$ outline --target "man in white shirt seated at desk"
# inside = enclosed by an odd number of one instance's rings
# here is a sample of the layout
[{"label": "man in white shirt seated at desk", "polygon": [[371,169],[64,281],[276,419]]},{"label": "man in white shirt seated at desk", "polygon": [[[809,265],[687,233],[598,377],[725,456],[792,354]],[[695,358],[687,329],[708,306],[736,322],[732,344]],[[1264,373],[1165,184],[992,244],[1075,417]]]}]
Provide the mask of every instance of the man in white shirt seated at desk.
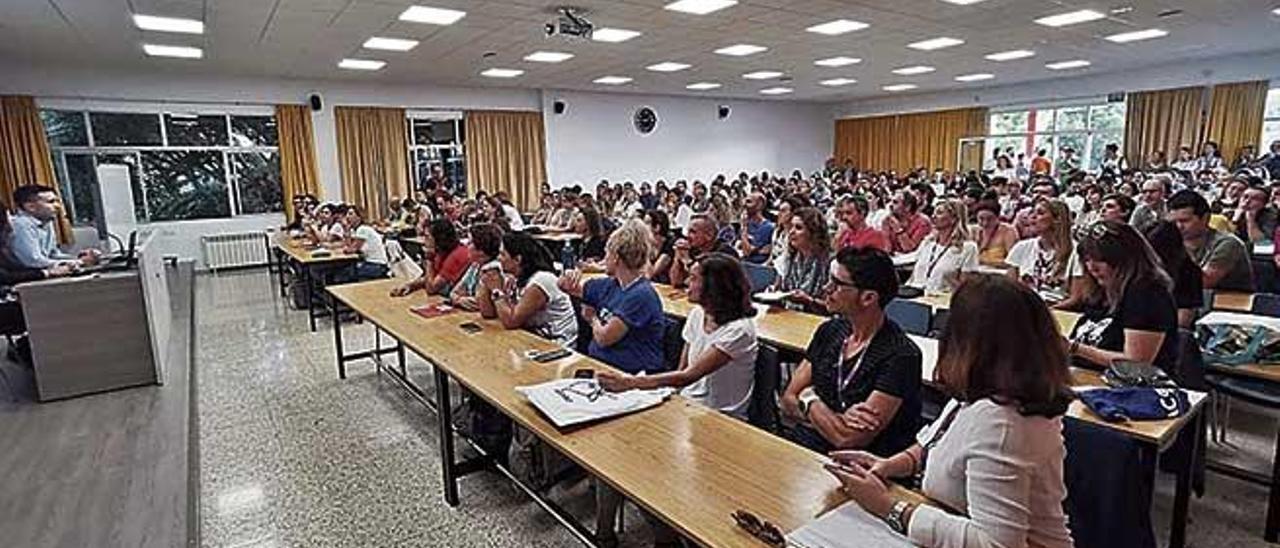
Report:
[{"label": "man in white shirt seated at desk", "polygon": [[78,257],[65,253],[58,248],[52,224],[56,221],[61,207],[59,198],[53,189],[38,185],[24,185],[14,191],[13,200],[16,210],[12,215],[8,258],[16,265],[34,269],[47,269],[58,265],[71,263],[75,266],[97,263],[97,253],[93,250],[83,250]]}]

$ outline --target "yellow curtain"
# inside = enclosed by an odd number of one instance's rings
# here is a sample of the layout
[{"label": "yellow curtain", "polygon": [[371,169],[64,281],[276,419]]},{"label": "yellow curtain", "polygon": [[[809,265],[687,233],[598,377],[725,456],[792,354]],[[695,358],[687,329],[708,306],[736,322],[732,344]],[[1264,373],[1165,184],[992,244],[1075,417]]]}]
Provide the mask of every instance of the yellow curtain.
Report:
[{"label": "yellow curtain", "polygon": [[288,219],[292,221],[295,215],[292,204],[293,198],[298,195],[309,194],[319,197],[320,189],[316,164],[316,157],[312,119],[308,107],[304,105],[283,105],[275,105],[275,115],[279,140],[281,179],[285,212]]},{"label": "yellow curtain", "polygon": [[334,109],[338,149],[344,201],[361,207],[368,219],[374,220],[383,216],[390,198],[407,196],[409,191],[405,109],[364,107],[338,107]]},{"label": "yellow curtain", "polygon": [[[54,170],[45,131],[34,98],[30,96],[0,96],[0,199],[6,210],[13,210],[12,193],[19,186],[36,184],[52,188],[61,197],[61,192]],[[69,243],[71,238],[71,225],[63,213],[56,224],[59,240],[63,243]]]},{"label": "yellow curtain", "polygon": [[950,110],[838,120],[835,129],[835,158],[841,163],[846,159],[852,159],[859,168],[865,170],[893,170],[901,173],[918,167],[952,169],[957,168],[960,142],[962,138],[982,135],[986,125],[987,110],[982,107]]},{"label": "yellow curtain", "polygon": [[1269,81],[1254,81],[1217,85],[1213,87],[1203,140],[1212,140],[1217,142],[1226,162],[1231,163],[1237,158],[1241,147],[1245,145],[1254,145],[1256,151],[1262,152],[1257,146],[1263,127],[1266,97],[1269,86]]},{"label": "yellow curtain", "polygon": [[1154,151],[1164,151],[1171,162],[1176,158],[1180,146],[1187,145],[1196,148],[1201,135],[1204,87],[1190,87],[1173,89],[1131,93],[1127,99],[1125,150],[1126,155],[1134,165],[1142,165]]},{"label": "yellow curtain", "polygon": [[467,136],[466,159],[470,193],[481,189],[491,194],[504,190],[520,211],[530,211],[536,207],[541,184],[546,181],[546,158],[543,119],[539,112],[484,111],[467,111],[465,118]]}]

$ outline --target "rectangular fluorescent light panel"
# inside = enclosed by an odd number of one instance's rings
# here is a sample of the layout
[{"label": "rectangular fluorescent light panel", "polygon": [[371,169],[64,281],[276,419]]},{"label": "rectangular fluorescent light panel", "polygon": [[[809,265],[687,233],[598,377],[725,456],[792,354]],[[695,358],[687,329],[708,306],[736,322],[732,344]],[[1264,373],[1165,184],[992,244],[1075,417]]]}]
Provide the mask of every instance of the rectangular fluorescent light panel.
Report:
[{"label": "rectangular fluorescent light panel", "polygon": [[1086,60],[1071,60],[1067,61],[1064,61],[1049,63],[1044,66],[1051,70],[1064,70],[1087,67],[1091,65],[1091,62]]},{"label": "rectangular fluorescent light panel", "polygon": [[892,92],[912,90],[917,88],[918,86],[914,84],[895,84],[893,85],[889,85],[883,86],[883,90]]},{"label": "rectangular fluorescent light panel", "polygon": [[1036,52],[1029,50],[1011,50],[1002,52],[994,53],[985,56],[986,60],[1001,62],[1027,58],[1034,56]]},{"label": "rectangular fluorescent light panel", "polygon": [[363,48],[378,50],[399,51],[401,52],[410,51],[420,43],[416,40],[376,37],[372,37],[364,42]]},{"label": "rectangular fluorescent light panel", "polygon": [[610,85],[619,85],[629,83],[633,81],[633,78],[622,76],[605,76],[595,79],[593,82],[597,84]]},{"label": "rectangular fluorescent light panel", "polygon": [[482,76],[494,78],[514,78],[524,74],[524,70],[501,68],[489,68],[480,73]]},{"label": "rectangular fluorescent light panel", "polygon": [[955,80],[961,82],[972,82],[993,79],[995,75],[988,73],[975,73],[973,74],[963,75],[955,77]]},{"label": "rectangular fluorescent light panel", "polygon": [[908,45],[909,48],[925,51],[929,51],[951,47],[960,45],[965,43],[964,40],[948,37],[940,37],[932,39],[915,42]]},{"label": "rectangular fluorescent light panel", "polygon": [[794,91],[792,88],[782,87],[775,87],[771,88],[761,89],[759,93],[766,95],[779,95],[792,93]]},{"label": "rectangular fluorescent light panel", "polygon": [[573,58],[575,54],[560,52],[538,51],[525,56],[523,59],[527,61],[547,63],[558,63]]},{"label": "rectangular fluorescent light panel", "polygon": [[342,59],[338,65],[340,68],[352,70],[378,70],[384,67],[386,62],[377,60],[355,59],[348,58]]},{"label": "rectangular fluorescent light panel", "polygon": [[699,15],[704,15],[739,4],[737,0],[679,0],[666,5],[663,9]]},{"label": "rectangular fluorescent light panel", "polygon": [[168,57],[192,59],[200,59],[204,56],[202,49],[193,47],[175,46],[144,44],[143,47],[145,53],[150,56],[163,57]]},{"label": "rectangular fluorescent light panel", "polygon": [[868,28],[868,24],[858,21],[843,19],[812,26],[805,29],[809,32],[833,36]]},{"label": "rectangular fluorescent light panel", "polygon": [[456,10],[415,5],[406,9],[398,18],[403,21],[439,25],[450,25],[456,22],[465,16],[466,12]]},{"label": "rectangular fluorescent light panel", "polygon": [[601,42],[616,43],[627,41],[642,34],[640,32],[623,29],[611,28],[606,28],[595,29],[592,35],[592,40]]},{"label": "rectangular fluorescent light panel", "polygon": [[857,82],[857,80],[850,78],[837,78],[833,79],[819,81],[820,85],[832,87],[843,86],[853,84]]},{"label": "rectangular fluorescent light panel", "polygon": [[692,66],[688,64],[675,62],[663,62],[647,66],[647,70],[658,72],[675,72],[687,69]]},{"label": "rectangular fluorescent light panel", "polygon": [[754,72],[743,74],[743,78],[747,79],[758,80],[774,79],[783,76],[783,72],[773,71],[757,71]]},{"label": "rectangular fluorescent light panel", "polygon": [[746,44],[738,44],[715,50],[715,53],[730,56],[746,56],[766,51],[768,47]]},{"label": "rectangular fluorescent light panel", "polygon": [[700,82],[696,83],[693,83],[686,86],[686,89],[693,90],[701,91],[717,89],[723,86],[719,83],[711,82]]},{"label": "rectangular fluorescent light panel", "polygon": [[1143,30],[1123,33],[1107,36],[1106,40],[1116,43],[1125,43],[1164,37],[1170,33],[1162,29],[1147,29]]},{"label": "rectangular fluorescent light panel", "polygon": [[204,34],[204,23],[198,20],[134,14],[133,19],[135,26],[142,30],[191,34]]},{"label": "rectangular fluorescent light panel", "polygon": [[859,63],[863,60],[859,58],[855,58],[839,56],[815,61],[814,64],[818,66],[829,67],[840,67]]},{"label": "rectangular fluorescent light panel", "polygon": [[1098,20],[1107,17],[1102,13],[1095,10],[1082,10],[1044,17],[1035,20],[1035,23],[1046,26],[1053,27],[1061,27]]},{"label": "rectangular fluorescent light panel", "polygon": [[931,66],[910,66],[908,67],[902,67],[891,71],[895,74],[907,76],[919,75],[933,72],[937,69]]}]

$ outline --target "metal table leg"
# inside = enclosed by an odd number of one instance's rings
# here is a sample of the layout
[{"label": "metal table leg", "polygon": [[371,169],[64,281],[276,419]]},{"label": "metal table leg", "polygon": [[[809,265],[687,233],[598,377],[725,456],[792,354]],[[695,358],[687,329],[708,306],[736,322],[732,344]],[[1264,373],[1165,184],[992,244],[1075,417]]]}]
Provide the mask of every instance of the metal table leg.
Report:
[{"label": "metal table leg", "polygon": [[1273,469],[1269,484],[1269,498],[1264,538],[1268,543],[1276,543],[1280,534],[1280,488],[1276,485],[1280,479],[1280,430],[1277,434],[1275,454],[1273,456]]},{"label": "metal table leg", "polygon": [[314,303],[312,271],[310,265],[303,264],[302,267],[305,286],[305,291],[307,302],[310,329],[311,333],[316,331],[316,316]]},{"label": "metal table leg", "polygon": [[1183,548],[1185,544],[1185,537],[1187,517],[1191,492],[1191,485],[1199,451],[1202,450],[1200,443],[1201,438],[1200,431],[1204,428],[1203,413],[1198,413],[1190,426],[1193,430],[1192,443],[1192,450],[1186,461],[1185,465],[1179,469],[1176,475],[1176,488],[1170,529],[1169,548]]},{"label": "metal table leg", "polygon": [[440,441],[441,463],[444,485],[444,497],[447,504],[455,507],[459,505],[459,497],[457,479],[454,468],[455,464],[454,444],[452,427],[451,404],[449,393],[449,378],[442,368],[435,366],[433,370],[436,389],[436,404]]},{"label": "metal table leg", "polygon": [[[346,369],[345,365],[346,359],[344,355],[341,322],[334,321],[333,327],[335,347],[338,369],[338,375],[340,379],[346,379]],[[339,299],[331,299],[334,316],[338,316],[338,308],[341,302]]]}]

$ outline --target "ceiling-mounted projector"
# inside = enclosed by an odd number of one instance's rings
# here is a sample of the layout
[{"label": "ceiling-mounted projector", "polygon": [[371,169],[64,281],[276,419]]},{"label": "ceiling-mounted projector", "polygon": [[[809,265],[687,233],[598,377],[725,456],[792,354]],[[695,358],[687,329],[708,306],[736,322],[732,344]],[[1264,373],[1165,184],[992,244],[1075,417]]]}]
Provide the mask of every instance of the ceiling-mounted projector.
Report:
[{"label": "ceiling-mounted projector", "polygon": [[570,40],[590,40],[595,26],[582,16],[582,10],[571,7],[562,7],[557,9],[558,17],[544,26],[544,31],[547,37],[560,36]]}]

